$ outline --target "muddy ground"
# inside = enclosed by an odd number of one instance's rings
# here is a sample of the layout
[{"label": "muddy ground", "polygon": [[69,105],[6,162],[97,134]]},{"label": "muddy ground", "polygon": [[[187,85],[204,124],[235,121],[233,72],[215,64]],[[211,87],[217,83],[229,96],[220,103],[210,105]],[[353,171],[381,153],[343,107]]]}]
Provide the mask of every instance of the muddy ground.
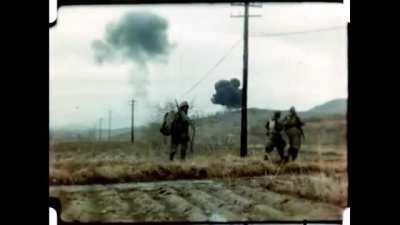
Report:
[{"label": "muddy ground", "polygon": [[[173,162],[166,161],[167,154],[143,155],[145,151],[141,151],[114,144],[93,146],[80,143],[57,146],[50,153],[50,195],[60,199],[62,208],[61,218],[65,221],[94,222],[193,221],[239,221],[250,220],[254,221],[277,220],[340,220],[347,201],[347,154],[345,146],[304,146],[298,160],[281,166],[274,161],[263,161],[263,151],[250,149],[249,156],[244,159],[229,152],[217,152],[189,155],[189,159],[183,162],[178,160]],[[277,153],[272,153],[273,158],[277,159]]]},{"label": "muddy ground", "polygon": [[332,201],[328,198],[324,199],[306,194],[302,197],[297,193],[288,191],[287,185],[301,185],[298,181],[280,177],[266,176],[262,177],[209,180],[189,180],[116,184],[100,185],[81,185],[55,186],[50,188],[51,195],[60,198],[63,207],[61,218],[65,221],[96,222],[94,221],[113,222],[164,221],[229,221],[252,220],[300,220],[307,219],[340,220],[344,204]]}]

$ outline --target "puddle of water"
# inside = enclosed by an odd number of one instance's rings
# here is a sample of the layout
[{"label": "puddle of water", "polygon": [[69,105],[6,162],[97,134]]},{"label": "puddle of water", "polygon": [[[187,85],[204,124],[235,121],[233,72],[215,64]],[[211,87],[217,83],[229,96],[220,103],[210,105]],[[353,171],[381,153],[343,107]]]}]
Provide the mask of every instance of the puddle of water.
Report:
[{"label": "puddle of water", "polygon": [[216,213],[212,213],[209,218],[210,221],[217,222],[227,222],[227,219],[223,216],[220,214]]}]

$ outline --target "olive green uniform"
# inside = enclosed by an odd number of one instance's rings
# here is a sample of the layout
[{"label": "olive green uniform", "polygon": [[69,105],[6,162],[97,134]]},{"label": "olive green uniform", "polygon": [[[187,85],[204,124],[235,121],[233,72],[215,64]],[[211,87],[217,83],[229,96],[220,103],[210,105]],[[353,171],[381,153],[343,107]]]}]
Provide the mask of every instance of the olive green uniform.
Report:
[{"label": "olive green uniform", "polygon": [[173,160],[174,156],[178,150],[179,145],[180,147],[180,155],[182,160],[184,160],[186,156],[186,151],[190,140],[189,131],[189,126],[194,126],[193,122],[187,115],[183,110],[179,110],[177,114],[176,113],[177,118],[175,120],[172,124],[171,135],[171,143],[170,160]]},{"label": "olive green uniform", "polygon": [[289,114],[284,120],[284,124],[285,132],[287,135],[289,142],[289,147],[288,152],[294,161],[295,160],[301,147],[303,134],[302,128],[304,124],[296,114]]},{"label": "olive green uniform", "polygon": [[[267,141],[265,149],[266,153],[270,153],[271,152],[276,148],[281,159],[284,160],[285,158],[284,150],[286,145],[286,143],[282,136],[281,132],[283,131],[283,125],[279,119],[275,118],[270,120],[266,123],[265,127],[267,130],[267,136],[269,137]],[[265,155],[266,159],[268,158],[267,154],[266,156]]]}]

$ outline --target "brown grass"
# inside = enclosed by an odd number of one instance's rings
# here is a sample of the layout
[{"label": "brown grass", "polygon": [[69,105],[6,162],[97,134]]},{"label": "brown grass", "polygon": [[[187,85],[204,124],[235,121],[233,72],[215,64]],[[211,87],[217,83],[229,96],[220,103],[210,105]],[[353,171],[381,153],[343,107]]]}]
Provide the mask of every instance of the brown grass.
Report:
[{"label": "brown grass", "polygon": [[311,176],[307,175],[286,175],[280,176],[272,180],[266,185],[268,189],[279,193],[286,194],[323,202],[326,202],[343,207],[345,207],[347,203],[347,177],[343,174],[338,175],[334,176],[329,176],[323,173],[322,173]]},{"label": "brown grass", "polygon": [[115,183],[139,181],[171,180],[186,179],[230,178],[268,175],[285,174],[304,174],[321,173],[329,175],[346,172],[345,162],[340,163],[336,162],[327,162],[323,163],[317,162],[292,162],[282,166],[279,164],[268,161],[264,161],[261,156],[252,156],[244,159],[236,155],[228,155],[217,157],[198,157],[183,162],[179,161],[169,162],[157,161],[147,161],[130,163],[125,161],[97,161],[92,163],[69,160],[63,160],[55,162],[50,170],[50,175],[49,180],[51,185],[56,185],[61,184],[65,185],[74,184],[94,184]]}]

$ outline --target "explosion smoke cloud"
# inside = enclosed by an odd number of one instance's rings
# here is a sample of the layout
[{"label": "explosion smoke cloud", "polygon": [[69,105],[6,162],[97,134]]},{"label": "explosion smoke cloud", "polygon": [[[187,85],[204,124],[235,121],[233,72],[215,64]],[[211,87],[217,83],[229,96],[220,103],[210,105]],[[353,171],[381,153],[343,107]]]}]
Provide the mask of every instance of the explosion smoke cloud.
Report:
[{"label": "explosion smoke cloud", "polygon": [[221,80],[215,83],[215,88],[216,92],[212,97],[211,99],[212,103],[222,105],[230,109],[235,108],[240,108],[241,106],[241,101],[242,91],[243,90],[239,89],[240,85],[240,81],[238,79],[234,78],[230,80]]},{"label": "explosion smoke cloud", "polygon": [[[148,62],[166,62],[171,51],[174,45],[170,43],[167,36],[168,24],[167,20],[159,16],[149,12],[129,12],[122,16],[119,21],[110,23],[106,26],[105,33],[103,39],[93,41],[92,46],[96,63],[101,64],[106,62],[133,63],[133,69],[129,71],[133,78],[132,81],[135,92],[144,94],[147,82]],[[140,74],[141,79],[135,79],[136,74]]]}]

